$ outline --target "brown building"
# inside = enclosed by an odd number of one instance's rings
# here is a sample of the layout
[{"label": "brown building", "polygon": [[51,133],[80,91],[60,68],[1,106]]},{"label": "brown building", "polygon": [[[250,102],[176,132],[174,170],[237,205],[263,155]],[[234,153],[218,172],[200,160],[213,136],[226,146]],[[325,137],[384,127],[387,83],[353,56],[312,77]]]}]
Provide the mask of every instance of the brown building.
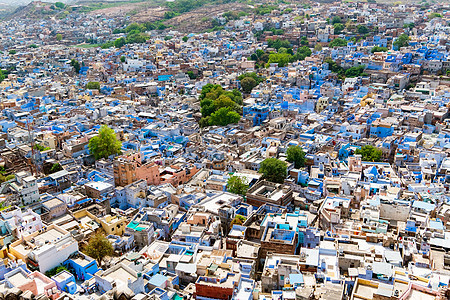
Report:
[{"label": "brown building", "polygon": [[274,183],[266,180],[261,180],[248,190],[246,196],[248,204],[259,207],[264,204],[274,204],[282,206],[286,206],[290,204],[293,198],[293,191],[291,187],[287,185]]},{"label": "brown building", "polygon": [[115,158],[113,164],[114,176],[115,184],[118,186],[125,186],[134,182],[140,179],[146,180],[148,184],[158,185],[160,182],[160,176],[159,167],[157,164],[150,162],[142,165],[141,157],[141,153],[139,151],[138,153],[134,153],[120,156]]},{"label": "brown building", "polygon": [[218,265],[212,263],[208,268],[208,276],[199,276],[195,284],[196,289],[194,295],[197,300],[198,296],[202,297],[225,300],[231,300],[232,298],[234,289],[238,286],[240,280],[240,276],[241,275],[227,272],[220,272],[220,274],[214,274],[218,271],[224,271],[217,266]]}]

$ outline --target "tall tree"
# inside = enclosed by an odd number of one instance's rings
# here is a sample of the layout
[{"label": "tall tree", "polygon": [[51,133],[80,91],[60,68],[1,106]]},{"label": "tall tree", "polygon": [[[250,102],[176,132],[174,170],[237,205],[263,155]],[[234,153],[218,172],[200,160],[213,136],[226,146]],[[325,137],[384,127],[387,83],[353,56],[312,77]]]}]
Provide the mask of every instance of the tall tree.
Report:
[{"label": "tall tree", "polygon": [[211,114],[209,123],[212,125],[225,126],[229,124],[236,123],[238,123],[240,119],[240,115],[231,109],[227,107],[222,107],[215,112]]},{"label": "tall tree", "polygon": [[241,84],[242,90],[246,93],[250,93],[255,86],[257,86],[257,82],[254,78],[250,77],[246,77],[242,79]]},{"label": "tall tree", "polygon": [[393,43],[393,45],[398,49],[399,49],[403,47],[407,47],[409,44],[409,36],[406,34],[401,34]]},{"label": "tall tree", "polygon": [[272,182],[279,183],[283,183],[287,175],[287,168],[286,163],[278,159],[274,158],[268,158],[261,162],[260,168],[258,172],[263,174],[262,178]]},{"label": "tall tree", "polygon": [[104,258],[113,254],[114,250],[112,245],[108,239],[103,235],[99,234],[97,234],[90,238],[90,239],[87,245],[84,250],[85,253],[89,256],[97,260],[97,261],[100,267]]},{"label": "tall tree", "polygon": [[304,166],[306,161],[305,156],[305,154],[302,148],[298,146],[291,146],[287,149],[286,154],[287,152],[287,161],[292,162],[295,164],[295,168],[299,168]]},{"label": "tall tree", "polygon": [[72,59],[70,63],[70,64],[74,69],[77,74],[79,73],[81,67],[80,66],[79,62],[77,61],[78,60]]},{"label": "tall tree", "polygon": [[245,195],[249,187],[248,183],[247,185],[244,178],[237,176],[233,176],[229,178],[227,182],[227,189],[229,192],[241,195]]},{"label": "tall tree", "polygon": [[105,125],[102,125],[99,131],[99,134],[90,139],[88,147],[90,152],[94,155],[95,159],[106,158],[112,155],[120,153],[121,146],[121,142],[117,138],[115,134],[114,130]]},{"label": "tall tree", "polygon": [[362,147],[360,148],[362,149],[356,149],[355,154],[359,154],[362,156],[362,160],[364,161],[377,162],[381,161],[382,154],[382,150],[370,145],[366,145]]},{"label": "tall tree", "polygon": [[100,83],[98,82],[88,82],[86,86],[86,89],[91,89],[89,90],[95,89],[100,90]]}]

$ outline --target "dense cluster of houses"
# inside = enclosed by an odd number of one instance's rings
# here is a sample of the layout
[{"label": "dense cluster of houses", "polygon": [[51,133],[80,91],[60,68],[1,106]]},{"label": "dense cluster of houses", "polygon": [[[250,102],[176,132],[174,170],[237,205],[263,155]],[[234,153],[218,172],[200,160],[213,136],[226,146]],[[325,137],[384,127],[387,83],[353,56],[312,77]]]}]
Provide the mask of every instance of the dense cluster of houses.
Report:
[{"label": "dense cluster of houses", "polygon": [[[382,4],[372,1],[358,2],[262,5],[268,13],[247,12],[232,20],[220,14],[213,18],[220,27],[217,31],[183,34],[172,28],[148,32],[148,42],[107,48],[93,46],[125,36],[128,17],[112,18],[73,11],[62,19],[16,19],[0,22],[0,66],[6,78],[1,81],[0,154],[0,296],[24,299],[201,299],[235,300],[348,299],[449,299],[450,271],[450,3]],[[199,126],[202,117],[199,96],[206,84],[218,84],[225,90],[243,90],[241,75],[252,73],[262,80],[249,92],[244,92],[240,121],[226,126]],[[97,136],[102,124],[112,128],[121,144],[120,154],[98,159],[90,152],[89,141]],[[95,260],[83,251],[93,235],[103,234],[115,250],[102,261]],[[271,182],[261,171],[261,164],[271,157],[286,163],[286,176],[282,183]],[[270,61],[261,66],[259,55],[294,53],[304,45],[312,54],[287,64]],[[288,158],[287,149],[299,146],[305,152],[304,166],[298,167]],[[249,187],[238,195],[230,189],[230,178],[238,177]],[[361,150],[371,145],[382,154],[369,162]],[[273,48],[274,40],[288,42],[290,49]],[[89,83],[98,83],[100,88],[88,89]]]}]

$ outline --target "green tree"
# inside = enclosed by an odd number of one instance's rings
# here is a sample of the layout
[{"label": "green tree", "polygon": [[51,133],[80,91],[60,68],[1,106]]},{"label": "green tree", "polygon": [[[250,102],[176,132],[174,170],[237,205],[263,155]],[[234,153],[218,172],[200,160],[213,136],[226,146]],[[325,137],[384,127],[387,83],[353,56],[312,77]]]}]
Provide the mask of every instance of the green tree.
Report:
[{"label": "green tree", "polygon": [[363,72],[364,74],[365,65],[360,65],[362,66],[357,66],[349,68],[350,69],[345,70],[345,76],[350,78],[362,76]]},{"label": "green tree", "polygon": [[53,173],[63,170],[62,166],[58,163],[54,163],[56,164],[53,164],[50,170],[50,173]]},{"label": "green tree", "polygon": [[302,46],[304,47],[300,47],[297,52],[299,61],[300,60],[305,60],[305,58],[311,56],[312,52],[310,48],[307,46]]},{"label": "green tree", "polygon": [[309,42],[306,36],[302,36],[300,40],[300,45],[305,46],[309,45]]},{"label": "green tree", "polygon": [[94,155],[95,159],[106,158],[112,155],[119,154],[121,149],[121,142],[117,138],[115,134],[114,130],[103,124],[100,129],[98,134],[90,139],[88,146],[90,153]]},{"label": "green tree", "polygon": [[235,111],[238,112],[240,111],[240,106],[229,97],[227,95],[223,94],[213,101],[213,103],[214,109],[217,110],[223,107],[230,108],[230,109]]},{"label": "green tree", "polygon": [[246,93],[250,93],[255,86],[257,86],[258,83],[257,82],[254,78],[250,77],[245,77],[245,78],[241,80],[241,84],[242,90]]},{"label": "green tree", "polygon": [[333,25],[334,29],[334,33],[337,34],[343,33],[342,32],[345,28],[345,26],[341,23],[337,23]]},{"label": "green tree", "polygon": [[330,70],[335,73],[339,75],[343,74],[344,73],[344,69],[340,66],[334,61],[330,58],[328,58],[323,62],[328,63],[329,67],[329,71]]},{"label": "green tree", "polygon": [[245,217],[240,215],[236,215],[234,219],[231,221],[230,226],[231,228],[234,225],[243,225],[246,220],[246,218]]},{"label": "green tree", "polygon": [[381,47],[375,46],[371,49],[371,53],[380,52],[387,52],[388,50],[389,49],[385,47]]},{"label": "green tree", "polygon": [[50,278],[63,271],[69,271],[66,267],[62,265],[58,265],[58,266],[51,269],[45,272],[45,275]]},{"label": "green tree", "polygon": [[268,42],[268,47],[270,48],[274,48],[278,50],[278,49],[283,48],[290,48],[291,46],[290,42],[287,40],[283,40],[276,38],[278,39],[272,40],[274,39],[269,39]]},{"label": "green tree", "polygon": [[295,164],[295,168],[299,168],[304,166],[306,161],[305,154],[303,150],[300,146],[291,146],[287,149],[286,154],[287,152],[287,161],[292,162]]},{"label": "green tree", "polygon": [[9,53],[11,55],[13,55],[17,53],[17,51],[13,49],[14,50],[10,50]]},{"label": "green tree", "polygon": [[0,84],[6,77],[1,69],[0,70]]},{"label": "green tree", "polygon": [[70,63],[70,64],[74,69],[76,71],[74,72],[78,74],[79,72],[81,67],[80,66],[79,62],[77,60],[73,59],[72,59]]},{"label": "green tree", "polygon": [[102,49],[106,49],[110,48],[114,46],[114,42],[113,41],[109,41],[101,45],[101,47]]},{"label": "green tree", "polygon": [[403,47],[407,47],[409,44],[409,36],[406,34],[401,34],[393,43],[393,45],[398,49],[399,49]]},{"label": "green tree", "polygon": [[241,118],[239,114],[231,109],[227,107],[222,107],[210,115],[210,119],[209,121],[210,125],[225,126],[229,124],[231,124],[239,122],[240,118]]},{"label": "green tree", "polygon": [[86,86],[86,89],[93,90],[95,89],[100,90],[100,83],[98,82],[88,82]]},{"label": "green tree", "polygon": [[29,44],[29,48],[37,48],[39,47],[35,44],[31,44],[30,46]]},{"label": "green tree", "polygon": [[266,79],[265,77],[259,76],[254,72],[250,72],[242,74],[238,77],[239,80],[243,80],[244,78],[249,77],[253,78],[258,84],[265,81]]},{"label": "green tree", "polygon": [[126,44],[140,43],[144,43],[147,41],[148,37],[147,35],[136,30],[129,33],[126,38],[125,43]]},{"label": "green tree", "polygon": [[332,18],[332,23],[333,25],[338,23],[342,23],[342,19],[338,16],[336,16]]},{"label": "green tree", "polygon": [[317,43],[314,48],[314,49],[316,52],[320,52],[322,49],[322,45],[318,43]]},{"label": "green tree", "polygon": [[278,65],[278,67],[283,67],[287,66],[290,61],[291,61],[292,55],[291,55],[287,53],[272,53],[270,54],[269,55],[269,59],[268,64],[275,63],[279,64]]},{"label": "green tree", "polygon": [[104,235],[97,234],[90,238],[90,239],[88,243],[84,249],[84,252],[89,256],[97,260],[97,261],[100,267],[103,260],[106,256],[111,256],[114,252],[113,246],[110,242]]},{"label": "green tree", "polygon": [[366,26],[362,25],[358,25],[357,28],[358,33],[361,34],[365,34],[369,33],[369,30]]},{"label": "green tree", "polygon": [[214,104],[212,99],[206,98],[200,101],[201,110],[201,113],[203,117],[207,117],[211,115],[215,110]]},{"label": "green tree", "polygon": [[334,47],[342,47],[347,46],[347,41],[343,39],[339,38],[338,38],[334,39],[334,40],[330,42],[329,47],[333,48]]},{"label": "green tree", "polygon": [[358,154],[362,156],[362,160],[364,161],[377,162],[381,161],[382,154],[382,150],[370,145],[366,145],[362,147],[360,148],[362,149],[357,149],[354,154]]},{"label": "green tree", "polygon": [[209,126],[209,121],[210,117],[208,116],[204,117],[202,117],[199,121],[199,126],[202,128]]},{"label": "green tree", "polygon": [[193,71],[189,70],[188,72],[187,70],[187,75],[188,75],[190,79],[196,79],[197,77],[194,73]]},{"label": "green tree", "polygon": [[57,2],[54,4],[57,8],[62,9],[65,7],[65,4],[61,2]]},{"label": "green tree", "polygon": [[56,36],[56,40],[59,41],[61,41],[63,37],[62,38],[62,34],[58,33]]},{"label": "green tree", "polygon": [[268,158],[261,162],[259,172],[263,174],[262,178],[272,182],[279,183],[283,183],[287,175],[287,168],[286,163],[282,161],[275,158]]},{"label": "green tree", "polygon": [[[227,91],[223,90],[222,86],[218,85],[206,84],[202,89],[202,91],[199,97],[202,116],[207,117],[221,108],[228,108],[235,111],[240,113],[241,109],[240,107],[243,103],[242,96],[240,92],[235,89],[231,91]],[[212,122],[216,123],[217,118],[212,119],[214,120],[208,119],[210,123]],[[206,125],[206,120],[202,120],[202,125]],[[230,114],[230,117],[235,116],[234,114]],[[210,124],[213,125],[221,125],[219,124]]]},{"label": "green tree", "polygon": [[169,19],[173,18],[178,14],[172,11],[166,11],[164,14],[164,19]]},{"label": "green tree", "polygon": [[122,37],[117,39],[114,42],[114,47],[119,48],[123,47],[126,43],[126,42],[125,38]]},{"label": "green tree", "polygon": [[126,58],[125,56],[121,56],[120,59],[120,60],[123,64],[124,62],[125,64]]},{"label": "green tree", "polygon": [[428,17],[430,20],[436,18],[442,18],[442,15],[438,13],[432,13],[428,15]]},{"label": "green tree", "polygon": [[137,23],[133,23],[129,24],[125,29],[125,32],[129,33],[130,32],[134,31],[138,32],[142,32],[145,31],[145,26],[141,25]]},{"label": "green tree", "polygon": [[189,38],[187,37],[189,36],[185,36],[182,38],[183,42],[187,42]]},{"label": "green tree", "polygon": [[46,147],[39,144],[35,144],[34,147],[35,149],[40,151],[43,152],[41,151],[46,151],[51,149],[50,147]]},{"label": "green tree", "polygon": [[245,196],[246,193],[249,187],[248,183],[247,185],[244,178],[237,176],[232,176],[228,179],[227,184],[227,191],[237,194]]}]

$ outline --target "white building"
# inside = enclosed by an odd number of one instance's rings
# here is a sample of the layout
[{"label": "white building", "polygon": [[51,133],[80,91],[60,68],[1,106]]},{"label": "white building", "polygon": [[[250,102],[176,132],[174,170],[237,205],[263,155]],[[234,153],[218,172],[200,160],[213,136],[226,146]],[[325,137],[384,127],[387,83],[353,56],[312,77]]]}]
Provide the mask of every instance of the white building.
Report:
[{"label": "white building", "polygon": [[37,184],[37,181],[35,177],[29,173],[24,171],[16,173],[16,182],[11,183],[11,187],[18,192],[21,198],[24,205],[28,205],[35,202],[38,202],[40,197]]}]

